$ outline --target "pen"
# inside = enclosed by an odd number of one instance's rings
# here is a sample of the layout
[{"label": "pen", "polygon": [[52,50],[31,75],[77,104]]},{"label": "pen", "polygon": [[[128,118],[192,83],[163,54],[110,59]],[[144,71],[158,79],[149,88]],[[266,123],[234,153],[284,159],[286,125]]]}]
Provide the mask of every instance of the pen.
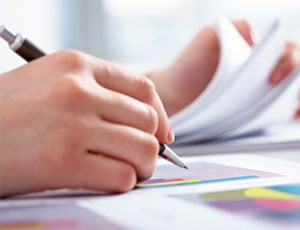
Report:
[{"label": "pen", "polygon": [[[21,57],[27,61],[31,61],[38,58],[46,55],[46,54],[29,40],[28,39],[23,37],[20,33],[15,34],[6,29],[4,25],[0,25],[0,37],[1,37],[8,43],[10,48]],[[166,145],[160,143],[159,146],[159,155],[163,158],[176,165],[183,168],[188,169],[187,165],[185,165],[183,161],[179,158],[175,152]]]},{"label": "pen", "polygon": [[20,34],[14,34],[5,28],[3,24],[0,27],[0,36],[7,42],[8,42],[10,48],[21,57],[27,61],[31,61],[42,56],[47,55],[31,42]]}]

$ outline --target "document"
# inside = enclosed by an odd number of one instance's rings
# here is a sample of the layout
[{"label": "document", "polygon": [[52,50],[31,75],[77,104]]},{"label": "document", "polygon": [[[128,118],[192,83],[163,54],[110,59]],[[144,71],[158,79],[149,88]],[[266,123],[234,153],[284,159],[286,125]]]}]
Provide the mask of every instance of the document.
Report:
[{"label": "document", "polygon": [[71,195],[58,196],[57,192],[51,197],[49,192],[44,196],[25,196],[2,200],[0,204],[0,229],[24,229],[29,226],[27,229],[125,229],[197,229],[201,228],[208,229],[239,229],[243,222],[243,229],[270,229],[274,230],[286,228],[291,229],[299,229],[300,223],[300,163],[293,162],[256,155],[244,154],[239,154],[189,157],[184,158],[190,169],[186,171],[160,159],[153,176],[147,181],[138,183],[133,191],[122,194],[103,194],[99,193],[81,194],[75,193]]},{"label": "document", "polygon": [[[283,229],[300,229],[300,163],[286,161],[265,156],[251,155],[245,152],[255,145],[260,148],[274,146],[279,149],[284,144],[300,149],[299,124],[293,124],[283,130],[272,125],[288,125],[298,101],[298,94],[300,87],[299,69],[295,70],[279,86],[271,86],[268,82],[269,75],[279,59],[284,45],[280,23],[276,22],[270,27],[260,43],[250,48],[228,20],[222,19],[216,25],[221,47],[221,58],[216,74],[206,90],[185,109],[170,119],[177,138],[173,147],[178,154],[183,156],[184,162],[189,166],[189,170],[181,169],[160,158],[153,176],[148,180],[138,183],[133,191],[122,194],[110,194],[93,191],[64,189],[24,195],[1,200],[0,205],[0,229],[105,229],[109,230],[122,229],[190,229],[268,229],[272,230]],[[236,150],[237,154],[203,155],[218,150],[224,152],[227,145],[229,153]],[[268,143],[254,137],[272,137]],[[289,131],[290,136],[281,130]],[[230,142],[235,144],[225,145]],[[183,155],[194,155],[188,157]]]},{"label": "document", "polygon": [[284,40],[282,31],[282,27],[279,21],[275,21],[263,37],[260,43],[251,48],[243,39],[236,29],[229,21],[222,19],[216,24],[216,28],[220,43],[221,51],[221,57],[214,77],[204,92],[182,111],[170,118],[170,121],[176,136],[176,141],[174,145],[183,145],[196,142],[240,135],[260,129],[269,125],[291,121],[298,101],[298,93],[300,89],[300,69],[297,69],[289,75],[286,79],[276,86],[271,85],[268,80],[271,73],[281,56],[284,48]]},{"label": "document", "polygon": [[240,229],[242,224],[242,229],[299,229],[300,223],[300,164],[292,163],[280,160],[244,154],[234,155],[186,158],[186,161],[191,170],[182,170],[160,161],[159,166],[151,179],[138,185],[136,190],[128,194],[81,202],[80,205],[111,220],[127,229],[227,229]]},{"label": "document", "polygon": [[260,152],[264,151],[265,154],[275,152],[273,151],[292,150],[298,150],[300,156],[300,122],[294,122],[285,122],[266,126],[260,129],[250,132],[230,137],[222,137],[214,140],[202,141],[186,144],[188,145],[177,145],[173,146],[173,150],[180,156],[190,156],[212,154],[221,154],[241,152]]}]

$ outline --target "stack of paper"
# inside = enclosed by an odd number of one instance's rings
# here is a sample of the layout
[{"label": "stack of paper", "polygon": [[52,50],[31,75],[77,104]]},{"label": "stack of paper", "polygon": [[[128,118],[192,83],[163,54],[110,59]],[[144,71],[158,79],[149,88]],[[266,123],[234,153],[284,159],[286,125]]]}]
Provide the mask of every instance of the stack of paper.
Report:
[{"label": "stack of paper", "polygon": [[300,122],[289,122],[291,123],[286,123],[267,126],[262,129],[258,130],[254,132],[250,132],[232,137],[226,137],[208,141],[201,141],[194,143],[190,143],[186,145],[178,145],[173,147],[174,151],[180,155],[190,156],[195,155],[215,154],[224,153],[251,152],[259,152],[263,151],[266,153],[277,151],[286,150],[300,150]]},{"label": "stack of paper", "polygon": [[269,83],[269,78],[270,74],[280,59],[284,49],[284,40],[280,23],[277,21],[273,24],[263,38],[261,42],[252,48],[247,44],[232,24],[228,21],[224,20],[220,20],[216,26],[221,48],[221,55],[219,64],[214,77],[204,92],[187,107],[179,113],[170,118],[176,137],[175,145],[179,145],[193,143],[205,140],[209,140],[240,135],[260,129],[270,125],[290,121],[293,117],[298,100],[298,94],[300,90],[300,78],[297,78],[300,73],[300,69],[295,70],[283,81],[279,85],[274,86]]}]

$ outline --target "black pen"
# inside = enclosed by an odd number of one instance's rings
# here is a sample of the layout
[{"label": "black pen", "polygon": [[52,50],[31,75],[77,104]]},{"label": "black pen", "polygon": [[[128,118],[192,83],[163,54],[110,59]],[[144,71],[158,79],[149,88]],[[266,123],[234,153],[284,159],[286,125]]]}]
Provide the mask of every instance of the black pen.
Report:
[{"label": "black pen", "polygon": [[[0,25],[0,37],[1,37],[8,43],[10,48],[21,57],[27,61],[31,61],[38,58],[46,55],[46,53],[44,52],[35,45],[29,40],[25,38],[20,34],[15,34],[6,29],[4,25]],[[171,150],[168,146],[163,144],[158,144],[160,145],[159,154],[161,157],[180,167],[187,169],[189,169],[177,155],[175,152]]]}]

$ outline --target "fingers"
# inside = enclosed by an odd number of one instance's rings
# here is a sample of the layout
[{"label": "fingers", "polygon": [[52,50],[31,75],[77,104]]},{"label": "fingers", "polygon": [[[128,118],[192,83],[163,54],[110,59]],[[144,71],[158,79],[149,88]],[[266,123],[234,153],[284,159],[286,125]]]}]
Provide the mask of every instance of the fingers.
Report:
[{"label": "fingers", "polygon": [[[295,43],[291,42],[287,42],[286,45],[285,50],[280,60],[277,65],[274,69],[269,79],[270,83],[274,85],[278,84],[280,82],[287,76],[296,68],[300,68],[300,47]],[[234,21],[233,23],[237,29],[245,39],[248,43],[251,46],[255,44],[257,39],[254,34],[250,24],[245,20],[241,20],[237,21]],[[300,119],[300,104],[295,114],[295,119]]]},{"label": "fingers", "polygon": [[286,45],[285,50],[279,62],[273,71],[270,78],[270,82],[275,85],[277,84],[283,79],[292,71],[300,66],[300,49],[298,45],[297,47],[297,44],[291,42],[287,42]]},{"label": "fingers", "polygon": [[[287,42],[285,50],[279,63],[273,71],[270,78],[270,82],[273,84],[277,84],[278,83],[293,70],[298,67],[300,66],[300,50],[299,46],[295,43],[291,42]],[[250,46],[254,45],[257,39],[254,34],[251,26],[249,22],[245,20],[240,20],[232,22],[234,25],[248,43]]]},{"label": "fingers", "polygon": [[[300,66],[300,50],[299,46],[295,43],[291,42],[287,42],[285,50],[283,55],[278,64],[273,71],[270,78],[270,82],[273,84],[277,84],[278,83],[293,70],[298,67]],[[250,23],[245,20],[240,20],[238,21],[234,21],[233,23],[237,29],[245,39],[248,43],[250,46],[254,45],[257,39],[254,34],[251,26]]]},{"label": "fingers", "polygon": [[153,107],[156,111],[158,115],[158,127],[156,132],[156,136],[161,143],[167,144],[173,141],[174,137],[168,119],[166,112],[152,82],[144,76],[131,74],[128,73],[116,66],[110,63],[105,62],[101,62],[97,59],[90,57],[92,69],[94,73],[96,81],[102,86],[106,88],[120,93],[136,99],[145,103]]},{"label": "fingers", "polygon": [[157,139],[153,136],[143,131],[122,125],[110,123],[111,122],[102,122],[97,125],[90,127],[89,136],[86,138],[87,146],[89,146],[89,151],[99,154],[128,163],[134,168],[138,178],[143,179],[149,178],[153,173],[156,162],[157,156],[158,158],[159,147]]},{"label": "fingers", "polygon": [[101,92],[98,92],[93,95],[93,102],[92,106],[96,111],[101,118],[112,123],[125,125],[131,127],[147,132],[154,135],[157,130],[158,124],[158,115],[154,108],[151,106],[126,95],[113,91],[105,89],[102,89]]},{"label": "fingers", "polygon": [[236,20],[238,21],[233,21],[233,23],[236,28],[243,37],[247,43],[251,46],[253,46],[255,44],[255,40],[257,39],[254,35],[252,26],[251,25],[247,20]]},{"label": "fingers", "polygon": [[125,192],[130,190],[134,188],[137,179],[136,174],[134,169],[131,165],[124,162],[101,155],[97,154],[88,154],[80,159],[79,166],[80,170],[72,169],[75,171],[73,175],[71,180],[72,184],[71,186],[75,188],[83,188],[101,191],[112,192]]}]

